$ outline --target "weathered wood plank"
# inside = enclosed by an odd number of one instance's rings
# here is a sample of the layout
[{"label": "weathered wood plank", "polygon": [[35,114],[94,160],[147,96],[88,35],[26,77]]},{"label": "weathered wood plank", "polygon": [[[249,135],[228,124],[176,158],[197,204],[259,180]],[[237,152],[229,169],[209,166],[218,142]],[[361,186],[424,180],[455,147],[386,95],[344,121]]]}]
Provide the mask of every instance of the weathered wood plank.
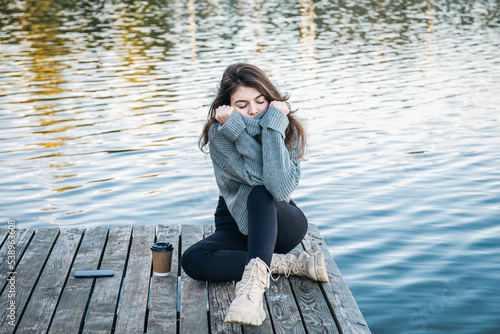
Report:
[{"label": "weathered wood plank", "polygon": [[[0,297],[0,305],[11,305],[12,300],[16,303],[14,312],[15,318],[13,324],[8,321],[4,321],[0,322],[0,333],[12,333],[18,324],[19,318],[23,312],[45,263],[55,241],[59,233],[59,229],[55,228],[45,228],[37,231],[28,246],[24,255],[16,268],[16,273],[10,275],[9,279],[13,279],[15,290],[15,298],[10,298],[11,293],[10,286],[5,289]],[[11,314],[7,306],[0,308],[0,319],[10,319],[6,316]]]},{"label": "weathered wood plank", "polygon": [[[241,325],[224,323],[225,314],[231,302],[234,298],[234,286],[233,282],[208,282],[208,289],[209,309],[211,332],[212,334],[233,333],[242,333]],[[208,224],[204,226],[204,237],[206,238],[215,232],[215,226],[212,224]]]},{"label": "weathered wood plank", "polygon": [[215,334],[232,333],[242,333],[241,325],[233,324],[228,324],[223,321],[227,310],[231,302],[234,298],[234,287],[232,282],[208,282],[209,298],[210,321],[211,333]]},{"label": "weathered wood plank", "polygon": [[[264,306],[264,310],[266,314],[266,318],[261,326],[253,326],[230,324],[225,324],[224,321],[225,315],[230,304],[234,298],[235,293],[234,282],[208,282],[210,318],[211,330],[212,333],[241,333],[242,329],[245,334],[264,334],[273,333],[272,325],[268,310],[266,299],[263,300]],[[215,232],[215,227],[212,223],[204,226],[204,236],[205,238]],[[214,300],[214,296],[218,299]]]},{"label": "weathered wood plank", "polygon": [[[146,309],[151,270],[150,246],[154,241],[154,226],[137,226],[130,242],[131,227],[113,227],[105,250],[107,227],[88,228],[78,249],[81,232],[75,231],[76,239],[66,239],[72,230],[61,230],[60,235],[58,229],[16,230],[16,252],[19,257],[16,276],[16,316],[23,314],[23,319],[16,318],[18,328],[9,328],[0,322],[0,333],[32,333],[45,332],[49,325],[49,333],[78,333],[81,329],[89,333],[142,333],[145,329],[149,333],[177,333],[177,325],[180,333],[208,333],[207,308],[207,283],[193,280],[182,271],[180,280],[181,304],[177,306],[177,275],[179,271],[178,254],[203,237],[202,226],[182,226],[182,247],[179,247],[179,225],[168,226],[160,225],[158,229],[156,241],[168,241],[174,244],[171,276],[152,278],[148,319],[146,319]],[[338,333],[333,316],[342,329],[341,333],[371,333],[359,309],[315,225],[310,224],[309,231],[303,245],[306,250],[310,250],[310,243],[317,243],[323,251],[329,272],[330,284],[313,282],[309,279],[300,277],[280,278],[279,283],[273,282],[265,298],[267,318],[262,326],[242,326],[225,324],[223,320],[228,307],[234,296],[234,288],[232,282],[218,283],[208,283],[210,330],[214,333],[279,333]],[[115,276],[111,278],[87,279],[75,279],[72,272],[79,269],[94,269],[98,267],[115,269]],[[0,250],[1,265],[6,266],[8,233],[4,231],[4,243]],[[0,305],[8,305],[8,289],[4,289],[0,299]],[[204,227],[204,237],[209,236],[214,230],[213,224]],[[125,277],[120,303],[116,312],[122,277]],[[7,308],[0,310],[0,317],[7,317]],[[9,270],[1,270],[0,274],[6,279]],[[98,265],[100,257],[104,251],[102,265]],[[75,257],[71,271],[67,270]],[[125,264],[128,272],[122,276]],[[88,318],[83,320],[88,306]],[[96,286],[92,294],[93,281]],[[60,293],[65,280],[66,285]],[[3,285],[11,284],[6,280]]]},{"label": "weathered wood plank", "polygon": [[[179,328],[181,334],[204,333],[208,333],[207,304],[207,295],[206,282],[192,279],[181,269],[180,306],[180,317]],[[198,225],[182,225],[181,229],[182,251],[184,251],[193,244],[202,239],[202,226]]]},{"label": "weathered wood plank", "polygon": [[326,245],[323,240],[319,231],[315,225],[309,223],[308,238],[312,243],[317,243],[320,247],[325,256],[325,260],[328,270],[329,283],[321,283],[321,286],[340,326],[343,334],[353,333],[358,334],[371,333],[365,321],[353,296],[341,274]]},{"label": "weathered wood plank", "polygon": [[75,270],[97,269],[102,255],[107,238],[108,232],[108,227],[99,226],[86,229],[68,278],[55,312],[54,317],[50,326],[49,333],[56,334],[79,333],[80,329],[83,325],[83,321],[88,303],[91,293],[94,279],[89,279],[75,278],[73,274]]},{"label": "weathered wood plank", "polygon": [[145,323],[151,272],[151,253],[150,246],[154,243],[155,235],[155,226],[136,226],[133,230],[132,242],[129,255],[117,317],[114,334],[129,333],[136,333],[141,334],[145,332]]},{"label": "weathered wood plank", "polygon": [[272,322],[266,298],[264,298],[263,301],[263,306],[266,316],[265,320],[263,321],[262,325],[258,326],[242,325],[243,331],[244,334],[264,334],[275,333],[272,326]]},{"label": "weathered wood plank", "polygon": [[3,246],[3,245],[7,238],[9,234],[8,232],[8,228],[4,226],[1,226],[0,229],[0,250]]},{"label": "weathered wood plank", "polygon": [[[2,291],[7,283],[7,278],[10,274],[8,273],[14,272],[17,265],[21,260],[27,246],[35,233],[34,229],[16,229],[7,236],[5,241],[0,251],[0,257],[1,261],[0,266],[0,292]],[[12,251],[14,251],[14,263],[12,263],[12,259],[10,256],[12,255]]]},{"label": "weathered wood plank", "polygon": [[96,279],[94,290],[91,299],[86,319],[84,324],[83,333],[85,334],[89,333],[94,334],[100,333],[107,334],[111,332],[114,324],[118,298],[120,291],[125,264],[128,255],[132,226],[113,226],[110,231],[108,241],[100,267],[102,269],[114,269],[114,277],[105,277]]},{"label": "weathered wood plank", "polygon": [[170,333],[175,334],[178,322],[177,315],[177,302],[178,280],[179,265],[178,261],[179,253],[179,225],[159,225],[157,231],[156,242],[170,242],[174,248],[172,256],[172,261],[171,274],[165,277],[153,276],[152,278],[149,311],[147,329],[147,334],[157,334]]},{"label": "weathered wood plank", "polygon": [[[278,276],[274,275],[272,276],[276,281],[271,280],[271,285],[267,293],[267,299],[269,303],[271,316],[273,320],[274,326],[276,333],[305,333],[301,317],[299,313],[301,311],[297,308],[297,304],[293,296],[291,283],[289,278],[284,275]],[[300,250],[297,246],[292,252],[296,252]]]},{"label": "weathered wood plank", "polygon": [[290,276],[290,284],[297,300],[307,333],[328,334],[326,333],[339,334],[336,324],[321,290],[318,283],[306,277]]},{"label": "weathered wood plank", "polygon": [[284,334],[295,333],[306,333],[300,316],[298,307],[294,299],[288,279],[282,275],[277,282],[271,280],[270,287],[266,293],[267,302],[269,306],[269,310],[274,326],[275,332]]},{"label": "weathered wood plank", "polygon": [[65,283],[79,243],[82,237],[83,229],[62,229],[52,250],[38,282],[17,328],[16,333],[26,333],[30,334],[39,333],[46,333],[63,287]]},{"label": "weathered wood plank", "polygon": [[[314,334],[312,333],[325,334],[327,333],[340,334],[333,316],[331,313],[320,286],[320,283],[312,280],[307,277],[290,276],[289,279],[291,287],[297,301],[307,333]],[[300,244],[290,253],[307,250],[307,249]],[[309,250],[310,255],[314,253]]]}]

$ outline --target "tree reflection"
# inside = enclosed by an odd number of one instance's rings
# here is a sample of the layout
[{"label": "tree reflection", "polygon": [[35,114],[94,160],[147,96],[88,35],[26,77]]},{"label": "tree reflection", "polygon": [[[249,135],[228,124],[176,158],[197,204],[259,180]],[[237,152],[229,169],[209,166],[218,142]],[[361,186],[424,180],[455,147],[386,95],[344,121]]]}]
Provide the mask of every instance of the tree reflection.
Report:
[{"label": "tree reflection", "polygon": [[22,73],[35,89],[38,94],[47,95],[59,94],[63,91],[59,86],[64,81],[61,74],[61,70],[67,66],[58,59],[71,53],[66,45],[67,39],[59,30],[61,23],[60,17],[57,15],[60,9],[60,5],[51,0],[26,0],[21,2],[16,2],[14,6],[5,6],[1,8],[11,15],[1,20],[2,25],[1,30],[4,31],[7,25],[11,27],[11,32],[5,40],[2,40],[2,44],[12,44],[17,42],[23,46],[23,53],[31,59],[30,63],[25,61],[24,65],[28,72]]},{"label": "tree reflection", "polygon": [[332,46],[347,45],[356,40],[362,45],[379,44],[390,45],[411,43],[416,40],[425,41],[429,39],[429,33],[436,33],[436,25],[443,22],[464,27],[474,24],[490,26],[499,24],[499,1],[486,1],[415,0],[399,1],[364,0],[356,1],[302,0],[270,1],[231,0],[148,0],[144,1],[128,0],[14,0],[0,2],[0,43],[10,47],[1,57],[28,57],[32,60],[22,63],[28,71],[22,75],[43,94],[50,95],[61,93],[65,78],[62,72],[70,66],[68,59],[75,60],[84,50],[99,55],[104,51],[112,50],[114,55],[133,69],[126,76],[128,80],[148,80],[147,76],[154,74],[158,61],[167,61],[174,57],[181,57],[186,64],[198,61],[200,54],[223,49],[233,49],[242,43],[249,43],[254,54],[274,50],[270,41],[288,44],[297,43],[307,47],[307,53],[313,56],[316,39],[327,40]]}]

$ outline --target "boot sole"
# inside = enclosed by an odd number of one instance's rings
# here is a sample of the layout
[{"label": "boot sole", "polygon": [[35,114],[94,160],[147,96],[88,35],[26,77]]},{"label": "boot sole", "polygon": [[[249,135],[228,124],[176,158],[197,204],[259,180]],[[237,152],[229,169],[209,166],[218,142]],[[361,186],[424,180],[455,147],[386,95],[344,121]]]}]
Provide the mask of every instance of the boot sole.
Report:
[{"label": "boot sole", "polygon": [[329,281],[326,265],[325,261],[324,260],[324,256],[322,252],[320,252],[315,254],[315,261],[316,271],[317,281],[328,283]]},{"label": "boot sole", "polygon": [[225,318],[224,321],[226,323],[230,323],[246,325],[260,326],[266,317],[264,312],[263,310],[257,314],[252,315],[247,313],[228,313]]}]

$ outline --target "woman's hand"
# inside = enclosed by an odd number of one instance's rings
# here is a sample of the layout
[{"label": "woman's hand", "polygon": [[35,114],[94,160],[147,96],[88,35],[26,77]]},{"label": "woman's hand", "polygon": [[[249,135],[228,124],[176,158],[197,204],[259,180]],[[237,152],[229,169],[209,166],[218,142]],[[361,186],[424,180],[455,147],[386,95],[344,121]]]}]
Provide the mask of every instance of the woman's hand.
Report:
[{"label": "woman's hand", "polygon": [[234,110],[231,106],[230,106],[225,105],[221,106],[216,109],[216,113],[215,118],[220,124],[224,124],[230,116]]},{"label": "woman's hand", "polygon": [[270,104],[270,106],[273,106],[280,110],[286,115],[288,115],[290,111],[290,110],[287,104],[283,101],[272,101]]}]

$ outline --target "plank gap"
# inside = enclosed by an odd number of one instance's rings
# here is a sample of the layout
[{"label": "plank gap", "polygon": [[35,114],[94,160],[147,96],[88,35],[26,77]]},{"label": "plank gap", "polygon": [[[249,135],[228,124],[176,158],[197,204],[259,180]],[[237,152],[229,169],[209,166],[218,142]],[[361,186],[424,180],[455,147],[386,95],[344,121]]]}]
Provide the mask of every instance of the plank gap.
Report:
[{"label": "plank gap", "polygon": [[206,283],[206,287],[207,305],[207,318],[208,330],[208,334],[212,334],[210,311],[209,298],[209,294],[208,283],[206,280],[205,285]]},{"label": "plank gap", "polygon": [[[85,325],[87,318],[92,298],[93,298],[96,283],[97,279],[93,277],[92,281],[93,280],[91,288],[90,297],[87,302],[87,304],[85,310],[85,315],[82,322],[79,330],[79,334],[81,334]],[[106,235],[104,243],[100,257],[97,267],[100,270],[101,266],[106,248],[109,240],[110,228],[108,228],[106,232]]]},{"label": "plank gap", "polygon": [[[12,332],[14,334],[19,326],[20,320],[24,315],[26,308],[29,303],[40,278],[44,270],[51,253],[58,238],[60,234],[60,231],[58,227],[56,235],[53,238],[46,256],[44,261],[40,269],[37,274],[37,276],[34,282],[30,292],[25,302],[23,307],[21,307],[21,311],[19,315],[18,319]],[[26,250],[28,246],[28,244],[25,249]]]},{"label": "plank gap", "polygon": [[[151,266],[150,275],[148,293],[147,304],[146,309],[144,323],[144,328],[143,333],[147,333],[147,329],[149,314],[149,309],[151,293],[152,281],[152,273],[153,269],[151,264]],[[156,231],[155,234],[155,239],[153,240],[156,240]]]},{"label": "plank gap", "polygon": [[[128,265],[128,261],[130,256],[130,252],[132,244],[134,237],[134,226],[131,226],[128,240],[127,255],[126,254],[124,266],[122,272],[122,276],[120,284],[120,289],[117,297],[117,301],[113,319],[113,322],[111,328],[111,334],[114,333],[116,325],[121,298],[123,292],[125,279],[127,272]],[[122,243],[117,243],[120,244]]]},{"label": "plank gap", "polygon": [[178,259],[177,276],[180,277],[181,275],[182,270],[181,265],[182,247],[182,239],[181,228],[179,228],[178,241],[178,254],[177,252]]},{"label": "plank gap", "polygon": [[[180,274],[177,278],[177,303],[176,322],[176,334],[180,334],[180,305],[181,285],[181,279]],[[181,248],[180,245],[180,241],[179,244],[179,253]]]},{"label": "plank gap", "polygon": [[298,312],[299,315],[306,334],[308,334],[309,333],[306,325],[306,322],[302,313],[302,309],[301,311],[299,300],[296,294],[294,285],[292,281],[288,277],[287,279],[289,283],[292,295],[297,306]]},{"label": "plank gap", "polygon": [[[328,302],[326,303],[331,314],[333,318],[338,330],[340,334],[343,334],[343,331],[338,319],[332,306],[331,303]],[[324,288],[323,284],[318,284],[320,285],[320,289],[322,293],[324,298],[328,301],[329,298],[328,297],[327,293]]]},{"label": "plank gap", "polygon": [[182,271],[181,267],[182,245],[183,237],[182,233],[182,229],[180,226],[179,230],[178,255],[178,260],[177,287],[177,297],[176,318],[176,334],[180,334],[181,312],[180,313],[181,295],[181,271]]},{"label": "plank gap", "polygon": [[[271,324],[271,326],[273,333],[276,333],[276,329],[273,317],[271,315],[271,311],[269,303],[267,296],[267,292],[263,294],[266,301],[266,307],[268,310],[269,317]],[[242,326],[243,334],[245,334],[244,331],[244,326]]]},{"label": "plank gap", "polygon": [[[1,237],[0,246],[0,248],[2,248],[4,244],[8,239],[8,237],[10,234],[9,230],[6,226],[6,228],[1,228],[0,231],[0,235],[4,237]],[[15,230],[15,227],[14,228]]]},{"label": "plank gap", "polygon": [[[0,278],[4,272],[6,273],[15,272],[17,271],[18,265],[21,261],[26,250],[29,246],[35,234],[35,230],[31,229],[25,230],[17,229],[16,227],[15,232],[15,247],[16,245],[15,252],[15,259],[14,270],[9,270],[6,266],[4,271],[0,272]],[[8,284],[7,280],[2,284],[0,286],[0,295],[2,295],[4,291]],[[19,240],[20,234],[24,232],[24,233],[28,234],[28,238],[25,242],[23,239]],[[8,241],[8,236],[6,236],[5,240]],[[6,258],[8,255],[6,252]],[[4,264],[8,262],[3,262]],[[4,280],[2,276],[2,281]]]},{"label": "plank gap", "polygon": [[[147,333],[148,322],[150,306],[151,293],[153,278],[153,267],[152,263],[151,263],[149,275],[150,279],[149,280],[148,294],[146,308],[144,323],[144,328],[142,332]],[[153,243],[156,243],[157,241],[158,226],[156,225],[155,224]],[[152,262],[152,257],[151,260]]]},{"label": "plank gap", "polygon": [[63,285],[60,293],[58,297],[58,299],[54,308],[54,312],[53,312],[47,328],[47,332],[49,332],[58,307],[64,291],[66,287],[68,280],[71,275],[72,269],[78,253],[86,233],[87,229],[85,228],[82,232],[80,239],[78,243],[72,260],[70,265],[69,270]]}]

